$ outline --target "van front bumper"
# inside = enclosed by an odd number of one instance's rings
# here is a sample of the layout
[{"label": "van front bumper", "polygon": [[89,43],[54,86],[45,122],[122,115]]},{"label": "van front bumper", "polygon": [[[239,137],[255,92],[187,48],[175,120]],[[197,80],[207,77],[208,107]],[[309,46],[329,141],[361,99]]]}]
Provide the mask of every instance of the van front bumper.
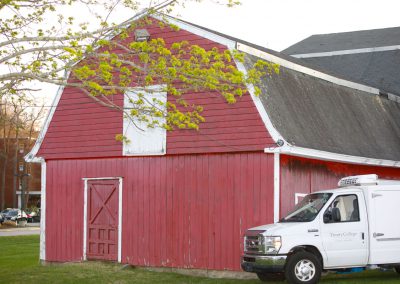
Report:
[{"label": "van front bumper", "polygon": [[243,270],[247,272],[262,273],[276,273],[283,272],[287,257],[287,255],[263,256],[265,255],[252,255],[248,254],[242,256],[241,262],[241,266]]}]

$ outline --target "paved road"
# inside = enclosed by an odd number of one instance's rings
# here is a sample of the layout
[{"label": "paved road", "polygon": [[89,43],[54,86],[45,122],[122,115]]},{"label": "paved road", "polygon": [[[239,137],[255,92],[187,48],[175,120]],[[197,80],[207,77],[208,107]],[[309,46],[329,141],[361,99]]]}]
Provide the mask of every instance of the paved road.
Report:
[{"label": "paved road", "polygon": [[10,228],[0,229],[0,237],[3,236],[11,236],[30,235],[39,235],[40,233],[40,228],[37,226],[36,226],[29,224],[30,225],[26,227],[16,228]]}]

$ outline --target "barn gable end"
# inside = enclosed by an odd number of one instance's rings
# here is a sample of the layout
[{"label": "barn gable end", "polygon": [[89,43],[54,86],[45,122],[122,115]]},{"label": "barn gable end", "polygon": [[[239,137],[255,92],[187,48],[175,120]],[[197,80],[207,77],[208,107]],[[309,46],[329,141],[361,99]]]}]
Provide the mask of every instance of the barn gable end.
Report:
[{"label": "barn gable end", "polygon": [[[122,143],[115,140],[115,135],[123,132],[123,122],[122,113],[100,105],[76,88],[66,87],[62,92],[52,118],[36,156],[46,159],[113,157],[123,156]],[[263,122],[249,93],[238,99],[236,104],[227,104],[224,98],[219,93],[203,91],[196,93],[186,94],[185,99],[189,104],[194,103],[204,107],[203,115],[205,119],[204,123],[200,124],[200,130],[175,130],[167,133],[166,154],[229,152],[248,151],[260,151],[274,143]],[[176,42],[185,40],[198,45],[208,50],[215,47],[223,51],[229,47],[182,29],[177,31],[167,27],[161,27],[155,19],[152,24],[146,27],[150,34],[151,38],[163,38],[167,45]],[[122,95],[113,95],[110,99],[119,106],[123,105]],[[173,96],[168,96],[168,100],[174,100]]]}]

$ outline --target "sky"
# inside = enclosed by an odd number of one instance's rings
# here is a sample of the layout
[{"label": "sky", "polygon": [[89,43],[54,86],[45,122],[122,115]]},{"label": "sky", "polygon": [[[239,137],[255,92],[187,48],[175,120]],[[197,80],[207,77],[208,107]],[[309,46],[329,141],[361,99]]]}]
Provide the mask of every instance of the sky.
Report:
[{"label": "sky", "polygon": [[400,1],[395,0],[289,0],[242,0],[242,5],[234,8],[226,8],[222,6],[208,3],[192,3],[180,11],[182,19],[235,37],[273,50],[280,51],[314,34],[320,34],[361,30],[400,26]]}]

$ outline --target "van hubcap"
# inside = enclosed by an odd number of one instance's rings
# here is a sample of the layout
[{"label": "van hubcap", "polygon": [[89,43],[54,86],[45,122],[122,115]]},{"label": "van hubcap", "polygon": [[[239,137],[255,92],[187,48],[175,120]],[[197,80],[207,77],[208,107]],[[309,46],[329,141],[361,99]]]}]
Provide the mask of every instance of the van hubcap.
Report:
[{"label": "van hubcap", "polygon": [[295,274],[297,278],[301,281],[308,281],[312,279],[314,277],[315,273],[315,265],[310,261],[306,259],[302,259],[304,260],[300,260],[295,266]]}]

